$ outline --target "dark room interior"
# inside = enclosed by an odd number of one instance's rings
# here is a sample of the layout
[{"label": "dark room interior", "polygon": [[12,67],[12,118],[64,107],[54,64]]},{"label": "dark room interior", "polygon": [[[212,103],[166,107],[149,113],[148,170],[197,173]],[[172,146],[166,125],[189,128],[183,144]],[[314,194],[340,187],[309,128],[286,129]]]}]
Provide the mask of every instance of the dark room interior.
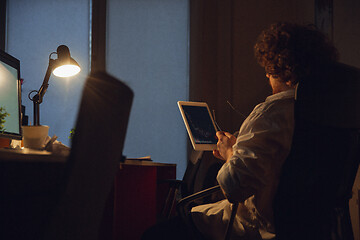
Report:
[{"label": "dark room interior", "polygon": [[[196,153],[192,149],[174,99],[179,96],[188,99],[177,99],[198,102],[206,102],[216,114],[216,121],[225,131],[236,132],[255,106],[272,93],[264,68],[258,65],[254,56],[254,45],[260,32],[274,22],[284,21],[300,24],[313,24],[327,36],[338,50],[340,57],[339,62],[360,69],[360,0],[354,0],[146,0],[146,4],[155,6],[142,12],[148,19],[162,11],[169,20],[178,6],[184,6],[182,28],[177,34],[185,35],[181,43],[172,43],[176,29],[170,29],[161,36],[153,28],[146,31],[147,39],[169,37],[168,46],[138,46],[135,42],[126,46],[116,46],[126,42],[111,40],[111,29],[120,28],[118,35],[127,34],[141,38],[143,32],[136,34],[137,29],[130,29],[127,22],[111,22],[109,15],[132,14],[142,7],[144,0],[83,0],[86,6],[85,15],[89,15],[88,29],[82,29],[86,34],[83,50],[70,47],[72,57],[81,51],[85,52],[86,57],[78,62],[83,64],[80,80],[72,94],[60,103],[61,107],[57,114],[74,119],[61,126],[61,121],[44,117],[44,123],[50,126],[51,134],[59,135],[61,141],[68,145],[73,141],[79,149],[87,136],[84,132],[93,128],[90,121],[81,118],[75,113],[91,111],[83,105],[91,106],[95,101],[86,102],[80,93],[84,83],[84,97],[91,87],[98,88],[91,73],[106,72],[110,74],[102,77],[111,83],[116,71],[133,68],[131,74],[114,76],[128,85],[130,90],[118,90],[126,99],[115,99],[113,103],[124,104],[128,115],[122,128],[124,135],[122,140],[111,134],[114,129],[108,126],[88,146],[101,149],[116,149],[111,155],[118,171],[127,170],[122,174],[109,170],[107,189],[97,185],[95,170],[100,167],[90,164],[94,174],[88,183],[106,196],[97,200],[103,205],[104,211],[93,213],[101,216],[97,222],[89,222],[89,226],[101,226],[90,234],[97,234],[102,237],[86,236],[90,239],[139,239],[143,231],[155,222],[164,205],[169,182],[160,185],[161,180],[173,178],[180,181],[186,173],[189,161]],[[18,173],[11,161],[16,159],[10,156],[8,160],[0,160],[0,179],[9,185],[0,184],[5,193],[15,193],[10,189],[17,173],[27,179],[24,189],[33,184],[49,188],[40,180],[50,178],[59,191],[65,188],[60,179],[68,179],[81,182],[81,177],[74,178],[61,163],[63,158],[56,159],[56,165],[50,166],[48,174],[42,174],[41,169],[33,166],[22,166]],[[0,49],[20,59],[21,78],[25,78],[23,89],[36,89],[40,84],[24,74],[22,68],[30,62],[24,61],[11,41],[15,38],[10,27],[10,15],[23,3],[18,0],[0,0]],[[158,81],[138,82],[126,79],[127,76],[143,78],[144,73],[135,69],[151,67],[148,63],[129,59],[129,65],[117,66],[128,60],[120,54],[127,48],[155,62],[172,62],[167,70],[151,69],[152,75],[171,79],[166,84]],[[354,240],[360,240],[360,210],[359,205],[360,177],[357,173],[349,204]],[[57,107],[47,105],[50,98],[63,98],[60,93],[55,93],[56,86],[61,85],[52,78],[48,93],[41,107],[41,114],[52,115]],[[181,57],[183,61],[161,59],[165,54],[154,55],[149,49],[154,48],[175,49],[172,54]],[[70,154],[71,159],[84,158],[94,159],[99,152],[95,150],[86,154],[73,150]],[[22,92],[22,102],[32,123],[32,102],[28,100],[28,92]],[[31,215],[38,210],[44,217],[49,206],[32,198],[38,205],[27,213]],[[160,104],[151,109],[151,99],[161,102],[169,101],[174,107],[174,114]],[[74,140],[66,138],[74,121],[78,131]],[[52,238],[50,234],[57,234],[48,230],[45,239],[74,239],[64,235]],[[179,67],[183,82],[170,81],[178,78],[171,71]],[[110,5],[114,7],[120,3],[134,8],[113,10],[109,9]],[[57,203],[60,195],[52,191],[46,197]],[[161,124],[173,121],[171,117],[178,119],[173,130]],[[113,96],[116,86],[104,89],[105,95]],[[146,114],[156,114],[163,122],[145,118]],[[51,229],[66,218],[46,224],[46,229]],[[202,156],[213,162],[217,160],[209,151]],[[28,36],[23,34],[16,42],[26,44]],[[136,164],[125,164],[124,157],[136,159]],[[40,36],[30,36],[34,42],[47,41]],[[44,62],[37,73],[41,80],[45,67]],[[74,211],[74,223],[84,213]],[[149,155],[153,162],[137,159]],[[57,28],[45,24],[47,20],[43,18],[45,28]],[[150,97],[142,94],[148,90],[152,91]],[[147,23],[133,21],[143,26],[146,30]],[[115,54],[119,61],[109,60]],[[6,202],[1,202],[0,208],[6,208]],[[5,219],[0,220],[0,231],[5,229],[1,225]],[[64,225],[63,231],[74,228]],[[177,142],[169,143],[171,138],[177,138]],[[21,215],[25,208],[14,212]],[[174,90],[181,87],[182,95]],[[97,203],[90,201],[88,208]],[[40,178],[36,180],[28,171]],[[0,215],[9,213],[1,209]],[[104,121],[107,125],[115,121]],[[32,219],[21,219],[24,223]],[[138,92],[140,84],[143,92]],[[82,168],[79,162],[75,167]],[[17,189],[20,183],[15,180]],[[129,33],[120,30],[129,29]],[[65,17],[71,20],[72,15]],[[177,49],[185,51],[177,53]],[[30,1],[25,4],[32,6]],[[108,136],[107,141],[101,141]]]}]

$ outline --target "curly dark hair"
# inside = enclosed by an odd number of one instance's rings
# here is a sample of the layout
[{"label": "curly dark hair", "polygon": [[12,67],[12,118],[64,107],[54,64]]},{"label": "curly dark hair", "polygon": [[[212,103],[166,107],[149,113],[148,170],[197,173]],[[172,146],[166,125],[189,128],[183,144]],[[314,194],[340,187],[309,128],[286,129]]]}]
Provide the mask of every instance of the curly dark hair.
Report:
[{"label": "curly dark hair", "polygon": [[318,30],[314,25],[307,25],[305,26],[292,23],[282,22],[271,24],[269,29],[263,31],[258,38],[254,48],[256,57],[259,64],[265,68],[265,72],[271,75],[275,78],[279,78],[283,82],[291,81],[292,85],[295,85],[300,79],[309,75],[316,66],[326,62],[338,60],[338,53],[336,49],[323,33]]}]

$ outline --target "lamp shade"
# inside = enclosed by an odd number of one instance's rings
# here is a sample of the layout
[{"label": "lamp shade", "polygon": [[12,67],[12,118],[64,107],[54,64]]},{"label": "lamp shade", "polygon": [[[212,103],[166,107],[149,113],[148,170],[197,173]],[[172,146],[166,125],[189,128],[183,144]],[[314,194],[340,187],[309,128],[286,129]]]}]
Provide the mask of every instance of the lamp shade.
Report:
[{"label": "lamp shade", "polygon": [[75,75],[81,71],[80,67],[78,63],[70,56],[70,52],[68,47],[64,45],[60,45],[57,49],[57,53],[58,57],[55,61],[54,59],[53,68],[53,73],[55,76],[62,77],[70,77]]}]

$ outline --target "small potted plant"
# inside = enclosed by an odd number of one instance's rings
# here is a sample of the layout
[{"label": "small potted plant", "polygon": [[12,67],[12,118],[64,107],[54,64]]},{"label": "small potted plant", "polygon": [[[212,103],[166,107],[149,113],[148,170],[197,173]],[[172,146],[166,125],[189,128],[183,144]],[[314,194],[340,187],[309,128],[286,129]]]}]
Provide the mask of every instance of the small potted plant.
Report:
[{"label": "small potted plant", "polygon": [[5,118],[11,114],[7,113],[4,107],[0,107],[0,130],[2,133],[5,129],[4,124],[6,122]]},{"label": "small potted plant", "polygon": [[[6,130],[4,124],[6,121],[6,117],[10,116],[10,115],[6,110],[4,107],[0,107],[0,131],[1,133],[5,131]],[[5,147],[9,147],[10,145],[10,139],[6,138],[0,138],[0,148]]]},{"label": "small potted plant", "polygon": [[75,127],[70,130],[70,135],[67,137],[72,140],[74,136],[75,132]]}]

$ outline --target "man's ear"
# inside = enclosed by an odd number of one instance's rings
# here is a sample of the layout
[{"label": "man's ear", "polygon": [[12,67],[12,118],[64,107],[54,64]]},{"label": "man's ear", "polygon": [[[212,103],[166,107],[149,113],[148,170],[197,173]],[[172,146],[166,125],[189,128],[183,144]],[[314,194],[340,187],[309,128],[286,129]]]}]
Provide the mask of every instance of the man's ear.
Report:
[{"label": "man's ear", "polygon": [[291,80],[289,80],[286,82],[284,83],[289,87],[294,87],[292,84]]}]

